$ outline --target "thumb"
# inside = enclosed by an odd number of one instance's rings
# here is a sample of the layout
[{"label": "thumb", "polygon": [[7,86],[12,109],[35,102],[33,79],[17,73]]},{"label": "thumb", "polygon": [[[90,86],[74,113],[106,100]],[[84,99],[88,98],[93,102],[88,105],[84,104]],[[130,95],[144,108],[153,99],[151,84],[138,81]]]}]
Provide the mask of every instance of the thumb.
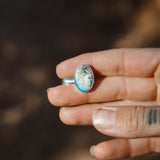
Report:
[{"label": "thumb", "polygon": [[157,86],[157,98],[156,98],[158,103],[160,104],[160,64],[159,64],[154,74],[155,79]]},{"label": "thumb", "polygon": [[156,136],[160,136],[160,107],[154,107],[150,108],[142,106],[137,106],[131,107],[104,107],[100,109],[99,109],[94,113],[92,121],[95,128],[102,133],[108,135],[117,137],[134,138],[141,137]]}]

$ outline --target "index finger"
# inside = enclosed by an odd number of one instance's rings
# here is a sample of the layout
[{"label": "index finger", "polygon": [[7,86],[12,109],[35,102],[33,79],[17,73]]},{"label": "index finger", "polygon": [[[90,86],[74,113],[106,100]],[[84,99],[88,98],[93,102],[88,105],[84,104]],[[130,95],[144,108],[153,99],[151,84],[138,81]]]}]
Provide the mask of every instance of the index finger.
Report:
[{"label": "index finger", "polygon": [[143,77],[152,77],[158,66],[160,58],[160,49],[156,48],[152,49],[150,48],[146,48],[144,49],[114,49],[103,51],[83,54],[73,58],[64,61],[59,64],[56,69],[57,75],[61,78],[72,78],[77,67],[81,64],[87,64],[91,66],[95,72],[97,74],[103,76],[122,76]]}]

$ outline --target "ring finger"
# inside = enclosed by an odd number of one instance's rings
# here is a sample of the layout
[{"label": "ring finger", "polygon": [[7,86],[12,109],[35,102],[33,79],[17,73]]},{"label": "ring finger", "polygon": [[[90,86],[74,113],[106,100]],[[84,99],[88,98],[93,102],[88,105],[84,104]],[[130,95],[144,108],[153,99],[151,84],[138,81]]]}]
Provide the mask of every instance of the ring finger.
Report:
[{"label": "ring finger", "polygon": [[74,84],[68,85],[62,85],[52,88],[51,87],[48,91],[48,97],[50,101],[53,105],[60,106],[65,106],[78,105],[88,103],[102,102],[106,102],[116,100],[123,100],[144,101],[151,101],[156,99],[157,93],[157,87],[154,78],[142,78],[122,77],[106,77],[98,80],[97,79],[93,89],[89,92],[82,92],[77,89]]}]

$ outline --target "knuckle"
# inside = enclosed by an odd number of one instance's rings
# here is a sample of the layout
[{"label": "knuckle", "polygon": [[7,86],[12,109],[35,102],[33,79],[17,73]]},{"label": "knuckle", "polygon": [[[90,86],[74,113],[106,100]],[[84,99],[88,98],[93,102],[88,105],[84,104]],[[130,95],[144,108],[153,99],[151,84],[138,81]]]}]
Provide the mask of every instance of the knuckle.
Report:
[{"label": "knuckle", "polygon": [[125,66],[126,62],[126,49],[125,48],[121,48],[119,49],[120,57],[121,61],[118,63],[117,68],[117,74],[120,75],[125,75],[126,69],[126,64]]},{"label": "knuckle", "polygon": [[122,115],[120,117],[119,115],[116,121],[118,122],[115,122],[120,124],[116,125],[121,128],[127,133],[133,132],[132,133],[137,131],[143,129],[144,125],[144,121],[145,107],[142,107],[136,106],[134,107],[128,107],[127,109],[123,109],[117,113]]},{"label": "knuckle", "polygon": [[157,85],[157,94],[156,99],[159,104],[160,102],[160,65],[159,63],[154,73],[154,77]]},{"label": "knuckle", "polygon": [[155,79],[158,84],[160,84],[160,65],[159,63],[155,70],[154,75]]}]

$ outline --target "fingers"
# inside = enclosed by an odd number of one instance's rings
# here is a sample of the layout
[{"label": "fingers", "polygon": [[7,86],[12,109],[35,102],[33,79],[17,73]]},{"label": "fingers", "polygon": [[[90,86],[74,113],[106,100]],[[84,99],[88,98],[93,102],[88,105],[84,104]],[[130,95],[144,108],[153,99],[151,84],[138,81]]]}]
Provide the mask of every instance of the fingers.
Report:
[{"label": "fingers", "polygon": [[159,104],[155,101],[145,102],[125,101],[114,101],[116,102],[111,102],[95,104],[87,104],[79,106],[73,107],[62,107],[60,110],[59,115],[62,122],[68,125],[92,125],[92,118],[93,114],[96,110],[101,108],[105,106],[110,106],[106,108],[111,108],[116,110],[117,109],[120,107],[127,106],[142,105],[148,107],[155,106]]},{"label": "fingers", "polygon": [[102,107],[102,104],[88,104],[84,105],[75,107],[63,107],[60,109],[59,116],[62,122],[68,125],[92,125],[92,118],[93,112],[97,109]]},{"label": "fingers", "polygon": [[113,77],[105,77],[98,80],[97,80],[95,85],[93,89],[89,92],[81,92],[76,88],[74,84],[70,85],[63,85],[52,88],[48,90],[48,97],[50,101],[53,105],[60,106],[67,106],[83,104],[87,103],[100,102],[105,102],[109,101],[125,99],[125,100],[144,101],[151,101],[156,99],[157,91],[157,87],[154,79],[152,78],[143,78]]},{"label": "fingers", "polygon": [[101,160],[111,160],[123,158],[130,157],[138,156],[154,152],[160,152],[160,138],[158,137],[154,137],[152,138],[148,138],[130,139],[116,139],[108,141],[103,142],[91,148],[91,154],[95,156],[97,158]]},{"label": "fingers", "polygon": [[157,86],[157,101],[160,105],[160,66],[159,64],[154,75]]},{"label": "fingers", "polygon": [[77,67],[81,64],[87,64],[93,67],[95,73],[100,75],[107,76],[122,76],[143,77],[152,77],[158,65],[160,57],[160,53],[159,55],[160,50],[158,49],[152,49],[146,48],[148,49],[115,49],[104,51],[92,53],[84,54],[70,59],[63,62],[58,65],[56,71],[57,71],[57,75],[61,78],[72,78]]},{"label": "fingers", "polygon": [[160,107],[151,108],[139,106],[135,106],[133,107],[129,106],[131,107],[119,107],[117,110],[109,108],[103,108],[96,111],[93,116],[93,124],[98,131],[104,134],[113,136],[118,137],[134,138],[141,137],[156,136],[160,136]]}]

